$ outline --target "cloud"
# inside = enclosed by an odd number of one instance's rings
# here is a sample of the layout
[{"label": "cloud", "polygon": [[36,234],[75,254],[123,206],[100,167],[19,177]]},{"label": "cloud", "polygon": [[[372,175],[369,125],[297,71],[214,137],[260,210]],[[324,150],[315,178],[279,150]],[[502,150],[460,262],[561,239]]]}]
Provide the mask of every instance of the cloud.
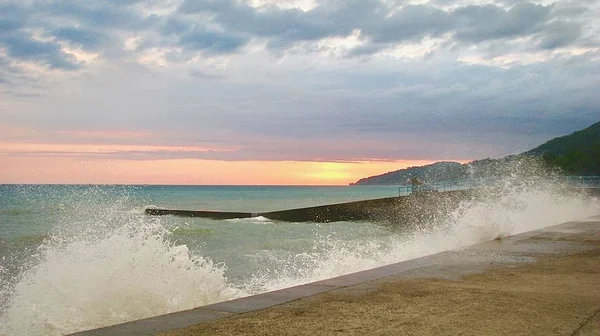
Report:
[{"label": "cloud", "polygon": [[58,44],[51,42],[44,42],[36,40],[25,34],[15,34],[5,37],[0,40],[6,50],[8,56],[19,60],[32,61],[41,63],[49,66],[50,68],[66,70],[75,70],[79,68],[76,59],[62,50]]},{"label": "cloud", "polygon": [[397,42],[409,40],[419,40],[427,36],[437,37],[450,31],[454,26],[449,13],[431,6],[423,5],[408,5],[387,17],[382,16],[379,20],[369,23],[362,32],[367,36],[370,36],[373,42]]},{"label": "cloud", "polygon": [[225,34],[217,31],[213,31],[205,28],[197,27],[197,28],[185,34],[180,37],[178,45],[188,49],[189,50],[201,50],[216,54],[225,54],[234,52],[246,44],[247,38],[230,34]]},{"label": "cloud", "polygon": [[[119,28],[126,29],[136,29],[147,28],[151,26],[155,23],[152,16],[145,16],[141,12],[130,7],[131,1],[126,1],[122,4],[118,2],[107,3],[92,1],[87,2],[68,0],[63,1],[50,1],[39,4],[39,12],[49,15],[62,18],[69,18],[77,20],[79,23],[90,27],[110,29],[115,29]],[[36,11],[33,7],[31,10]]]},{"label": "cloud", "polygon": [[[443,38],[466,45],[533,36],[538,33],[551,35],[557,33],[557,26],[551,22],[553,16],[580,15],[586,11],[586,7],[582,6],[576,11],[569,12],[563,8],[552,13],[553,5],[539,5],[528,2],[519,2],[508,8],[496,4],[476,5],[468,5],[447,10],[428,4],[419,5],[387,6],[379,1],[321,1],[320,5],[308,11],[265,6],[260,8],[230,1],[200,1],[186,0],[178,10],[185,15],[211,15],[214,21],[222,27],[224,31],[234,32],[265,39],[269,47],[277,50],[290,48],[298,42],[316,41],[331,37],[347,37],[357,30],[368,44],[357,47],[347,53],[352,56],[373,54],[406,42],[419,42],[426,38]],[[566,39],[570,37],[572,43],[577,39],[576,28],[578,23],[570,23],[570,35],[562,38],[561,43],[554,43],[549,40],[541,43],[541,48],[552,49],[566,45]]]},{"label": "cloud", "polygon": [[9,19],[10,18],[4,18],[0,19],[0,34],[4,35],[5,34],[9,32],[17,30],[22,27],[20,23],[18,21]]},{"label": "cloud", "polygon": [[[0,43],[12,51],[9,56],[17,59],[21,57],[53,68],[74,69],[83,67],[56,46],[59,41],[90,51],[99,51],[102,58],[141,59],[151,49],[165,60],[175,63],[187,62],[199,56],[210,57],[245,53],[244,48],[265,46],[277,55],[300,50],[309,54],[327,52],[329,48],[338,48],[337,44],[315,47],[316,43],[333,38],[345,39],[357,34],[360,42],[339,55],[363,58],[400,47],[414,48],[432,38],[441,40],[421,54],[432,56],[436,50],[467,50],[477,45],[479,50],[496,54],[507,46],[511,47],[503,53],[522,52],[534,46],[541,50],[551,50],[577,45],[584,29],[582,21],[591,10],[587,3],[541,5],[528,2],[517,2],[508,6],[497,4],[471,4],[447,7],[445,2],[432,2],[418,5],[374,0],[354,0],[350,1],[322,0],[313,9],[285,8],[267,4],[256,8],[245,1],[185,0],[179,6],[163,1],[142,2],[138,1],[85,2],[68,0],[59,2],[41,1],[35,4],[3,5],[0,17],[0,36],[6,35]],[[32,29],[41,31],[55,41],[29,39],[29,45],[40,54],[40,49],[45,47],[47,57],[28,57],[20,47],[26,42],[22,36],[30,34]],[[134,48],[127,47],[126,36],[135,36],[138,42]],[[536,43],[529,43],[526,39],[533,39]]]},{"label": "cloud", "polygon": [[58,40],[66,41],[71,44],[82,48],[88,50],[96,51],[104,47],[110,40],[106,35],[90,30],[69,26],[64,27],[60,27],[52,30],[49,35],[54,37]]},{"label": "cloud", "polygon": [[537,5],[527,2],[518,4],[507,10],[495,5],[475,6],[467,6],[456,10],[452,12],[456,27],[456,38],[462,42],[472,42],[476,43],[488,40],[492,40],[530,35],[539,31],[542,23],[546,22],[550,15],[550,6]]},{"label": "cloud", "polygon": [[259,6],[246,1],[221,0],[149,1],[66,1],[25,2],[0,6],[0,103],[4,123],[35,129],[49,129],[49,133],[33,135],[24,140],[75,144],[84,140],[55,134],[71,130],[106,132],[117,129],[152,132],[151,139],[95,139],[104,143],[139,142],[165,146],[215,145],[236,147],[235,151],[222,152],[161,150],[142,153],[115,151],[110,154],[122,158],[135,154],[135,160],[157,158],[198,158],[222,160],[328,160],[349,161],[369,158],[374,160],[460,158],[498,156],[526,150],[553,136],[566,134],[595,122],[600,108],[597,95],[600,84],[600,53],[598,46],[597,6],[593,2],[575,1],[540,4],[527,1],[458,2],[442,1],[417,2],[362,0],[320,0],[309,10],[270,2]]}]

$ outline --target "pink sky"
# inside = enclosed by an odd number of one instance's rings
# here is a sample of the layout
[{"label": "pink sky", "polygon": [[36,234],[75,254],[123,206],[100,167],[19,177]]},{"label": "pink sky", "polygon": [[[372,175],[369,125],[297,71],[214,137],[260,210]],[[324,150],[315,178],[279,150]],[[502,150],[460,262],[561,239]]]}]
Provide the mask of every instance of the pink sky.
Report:
[{"label": "pink sky", "polygon": [[[88,131],[50,132],[27,128],[4,127],[0,126],[0,161],[2,165],[0,183],[7,184],[125,184],[226,185],[347,185],[362,178],[409,167],[430,164],[435,160],[390,160],[364,159],[337,161],[325,158],[317,160],[293,159],[281,159],[263,160],[250,157],[245,160],[234,159],[244,145],[211,144],[207,145],[173,144],[157,135],[152,136],[142,132],[118,131],[92,132]],[[336,155],[335,150],[342,151],[357,145],[349,140],[330,145],[331,155]],[[211,159],[212,154],[223,155],[234,154],[232,159]],[[308,139],[304,143],[310,148],[317,148],[320,142]],[[291,157],[296,157],[300,154],[290,149]],[[377,149],[377,143],[367,143]],[[54,139],[60,141],[45,141],[41,139]],[[390,145],[401,146],[396,143]]]},{"label": "pink sky", "polygon": [[219,184],[230,185],[344,185],[362,178],[412,166],[432,163],[426,160],[382,162],[355,162],[349,163],[286,161],[225,161],[190,159],[151,160],[98,159],[79,156],[76,152],[49,155],[38,154],[32,155],[23,155],[1,154],[3,165],[0,183],[24,183],[105,184],[182,184],[205,185]]}]

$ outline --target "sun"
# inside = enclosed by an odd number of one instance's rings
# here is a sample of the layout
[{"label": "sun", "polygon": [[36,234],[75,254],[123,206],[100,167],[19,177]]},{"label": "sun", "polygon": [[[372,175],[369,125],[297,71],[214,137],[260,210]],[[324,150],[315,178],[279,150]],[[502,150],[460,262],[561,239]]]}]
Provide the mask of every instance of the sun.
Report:
[{"label": "sun", "polygon": [[352,177],[348,170],[348,164],[343,163],[327,162],[318,162],[320,163],[315,163],[311,173],[306,174],[306,178],[307,177],[328,183],[338,184],[342,181],[347,181]]}]

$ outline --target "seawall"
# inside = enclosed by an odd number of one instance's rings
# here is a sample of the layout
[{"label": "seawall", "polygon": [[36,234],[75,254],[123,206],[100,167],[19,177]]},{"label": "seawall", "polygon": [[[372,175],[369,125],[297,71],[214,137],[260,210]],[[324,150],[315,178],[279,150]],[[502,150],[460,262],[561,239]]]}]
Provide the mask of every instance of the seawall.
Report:
[{"label": "seawall", "polygon": [[467,247],[291,288],[201,307],[185,311],[74,334],[80,336],[105,335],[328,335],[334,334],[355,335],[395,335],[399,334],[422,335],[600,335],[600,215],[584,221],[565,223]]}]

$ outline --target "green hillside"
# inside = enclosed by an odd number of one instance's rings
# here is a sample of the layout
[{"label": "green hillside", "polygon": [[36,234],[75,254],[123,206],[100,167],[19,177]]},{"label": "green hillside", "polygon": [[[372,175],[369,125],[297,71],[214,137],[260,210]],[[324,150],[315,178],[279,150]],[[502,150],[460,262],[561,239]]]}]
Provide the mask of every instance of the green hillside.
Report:
[{"label": "green hillside", "polygon": [[569,135],[553,139],[525,153],[527,155],[541,156],[547,164],[559,167],[564,174],[571,175],[600,175],[600,121],[587,128],[573,133]]},{"label": "green hillside", "polygon": [[573,133],[565,136],[555,138],[531,150],[523,154],[536,155],[552,154],[558,156],[567,155],[575,151],[588,152],[593,151],[600,143],[600,122],[598,122],[585,129]]}]

